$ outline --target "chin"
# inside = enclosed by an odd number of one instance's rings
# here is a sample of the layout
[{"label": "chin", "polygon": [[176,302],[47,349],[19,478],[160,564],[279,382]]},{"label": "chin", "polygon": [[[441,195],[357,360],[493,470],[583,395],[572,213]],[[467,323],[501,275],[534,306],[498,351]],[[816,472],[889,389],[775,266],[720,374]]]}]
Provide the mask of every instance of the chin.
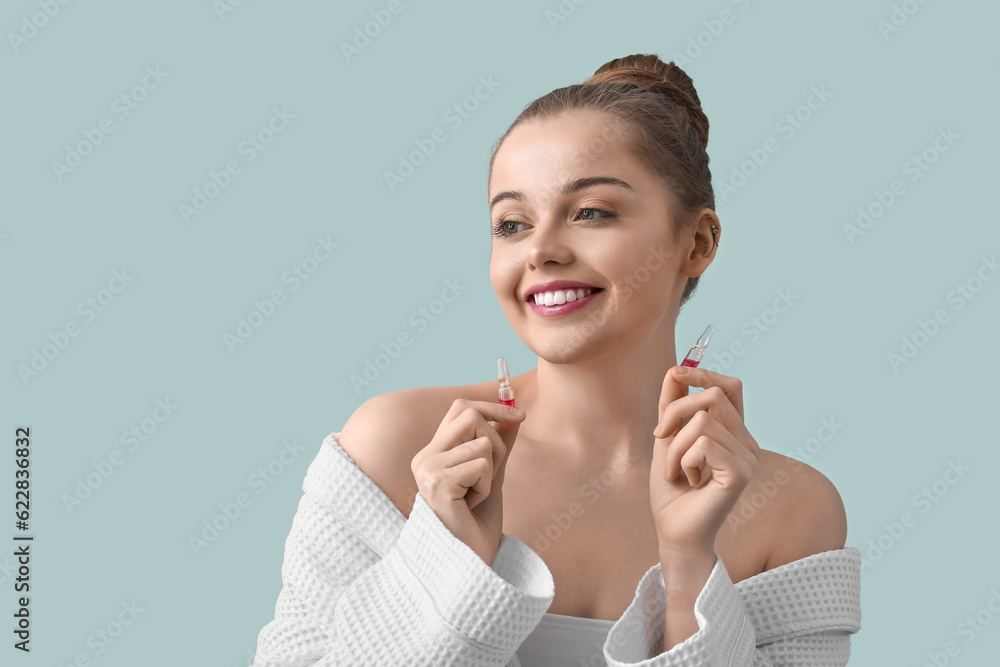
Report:
[{"label": "chin", "polygon": [[540,358],[552,364],[565,364],[579,362],[594,356],[605,349],[606,342],[600,331],[596,331],[588,335],[583,334],[579,329],[572,329],[573,333],[569,336],[554,331],[528,339],[522,336],[518,336],[530,350]]}]

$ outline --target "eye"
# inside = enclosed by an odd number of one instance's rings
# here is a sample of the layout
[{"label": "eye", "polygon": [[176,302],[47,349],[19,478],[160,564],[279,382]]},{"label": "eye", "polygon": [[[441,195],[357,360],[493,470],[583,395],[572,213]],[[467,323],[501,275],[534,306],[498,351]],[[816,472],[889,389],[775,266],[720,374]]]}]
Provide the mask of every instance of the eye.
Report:
[{"label": "eye", "polygon": [[588,220],[592,220],[597,219],[594,214],[597,213],[604,214],[603,217],[610,218],[616,217],[616,214],[610,211],[591,207],[586,207],[578,209],[577,214],[581,219]]},{"label": "eye", "polygon": [[[598,220],[602,218],[612,219],[617,217],[617,214],[611,211],[592,207],[582,207],[576,211],[576,215],[581,219],[587,221]],[[520,230],[512,230],[510,226],[526,225],[525,223],[512,219],[498,220],[492,227],[492,233],[495,238],[505,238],[516,234]]]},{"label": "eye", "polygon": [[492,228],[494,237],[501,238],[507,237],[517,233],[516,231],[511,231],[509,225],[523,225],[524,223],[511,219],[506,220],[501,220],[494,224]]}]

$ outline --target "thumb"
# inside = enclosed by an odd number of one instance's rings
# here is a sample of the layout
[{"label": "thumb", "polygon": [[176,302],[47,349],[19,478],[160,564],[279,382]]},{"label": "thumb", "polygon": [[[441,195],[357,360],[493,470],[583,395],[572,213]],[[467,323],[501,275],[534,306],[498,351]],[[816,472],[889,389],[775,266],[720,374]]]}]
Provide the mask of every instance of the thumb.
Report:
[{"label": "thumb", "polygon": [[664,376],[661,387],[661,391],[658,406],[658,411],[657,415],[658,421],[662,420],[664,412],[669,404],[688,395],[690,387],[674,379],[669,371]]},{"label": "thumb", "polygon": [[688,395],[690,387],[686,384],[680,382],[674,379],[670,370],[678,367],[674,366],[665,373],[663,382],[661,387],[660,406],[661,409],[665,408],[670,402]]}]

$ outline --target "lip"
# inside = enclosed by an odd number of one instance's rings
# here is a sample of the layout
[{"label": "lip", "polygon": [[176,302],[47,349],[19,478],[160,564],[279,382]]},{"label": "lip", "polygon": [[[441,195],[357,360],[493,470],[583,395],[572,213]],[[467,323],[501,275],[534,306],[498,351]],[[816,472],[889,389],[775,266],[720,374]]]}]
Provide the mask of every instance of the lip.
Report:
[{"label": "lip", "polygon": [[559,305],[547,306],[536,304],[533,299],[529,300],[529,305],[536,314],[547,317],[560,316],[584,307],[592,300],[603,292],[595,292],[581,299],[572,302],[568,302]]},{"label": "lip", "polygon": [[[556,281],[549,283],[544,283],[531,288],[529,295],[526,299],[531,309],[537,314],[544,317],[554,317],[561,316],[584,307],[603,292],[603,288],[598,288],[585,283],[570,281]],[[589,295],[571,302],[550,306],[540,305],[535,302],[531,295],[538,291],[549,291],[559,289],[579,288],[580,287],[596,290]],[[544,289],[535,289],[540,287]]]},{"label": "lip", "polygon": [[586,288],[603,291],[603,288],[599,288],[593,285],[577,281],[561,280],[557,280],[544,283],[540,283],[530,287],[524,296],[524,301],[533,302],[532,295],[539,292],[554,291],[562,289],[579,288]]}]

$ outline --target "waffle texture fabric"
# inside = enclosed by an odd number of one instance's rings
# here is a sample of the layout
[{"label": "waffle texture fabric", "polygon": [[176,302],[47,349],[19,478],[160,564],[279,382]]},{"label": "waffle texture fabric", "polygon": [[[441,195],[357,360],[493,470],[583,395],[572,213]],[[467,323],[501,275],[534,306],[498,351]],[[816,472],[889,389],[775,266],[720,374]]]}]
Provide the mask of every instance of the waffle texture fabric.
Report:
[{"label": "waffle texture fabric", "polygon": [[[274,618],[259,631],[254,667],[361,666],[485,666],[532,667],[517,656],[517,649],[539,623],[554,598],[554,580],[543,560],[523,542],[504,534],[491,567],[450,532],[418,492],[408,520],[338,444],[339,431],[325,438],[303,481],[303,492],[286,543]],[[668,651],[662,652],[666,599],[660,564],[652,566],[641,579],[632,602],[607,634],[603,657],[607,665],[738,667],[846,665],[850,654],[850,635],[860,630],[860,551],[851,547],[814,554],[733,584],[720,557],[695,602],[694,611],[700,630]]]}]

